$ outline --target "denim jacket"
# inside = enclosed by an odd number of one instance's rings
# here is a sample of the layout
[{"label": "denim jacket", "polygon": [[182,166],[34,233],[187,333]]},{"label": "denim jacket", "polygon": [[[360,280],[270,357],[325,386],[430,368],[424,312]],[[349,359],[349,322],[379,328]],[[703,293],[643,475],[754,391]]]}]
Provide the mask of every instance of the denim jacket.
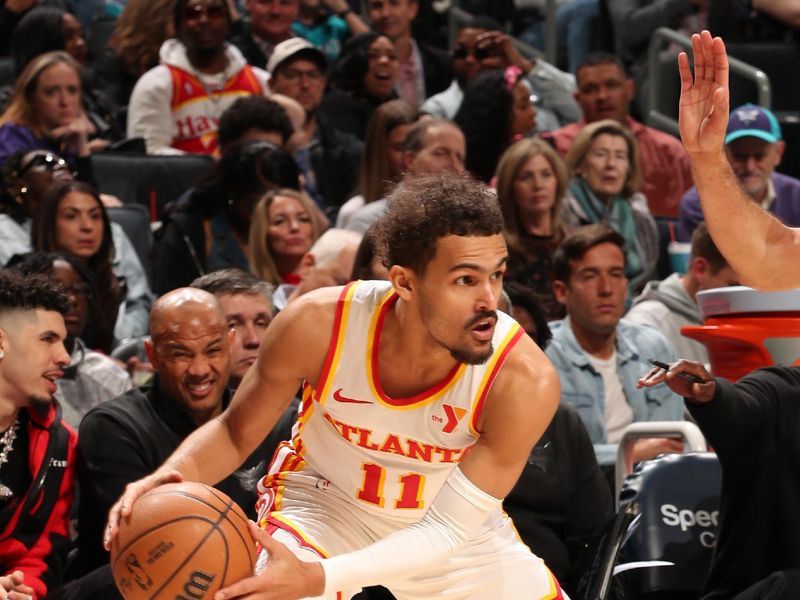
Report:
[{"label": "denim jacket", "polygon": [[[599,465],[611,465],[616,462],[617,444],[608,443],[604,414],[605,410],[604,387],[601,375],[595,371],[583,349],[578,344],[568,318],[549,324],[554,335],[546,353],[559,373],[561,385],[561,401],[575,407],[590,435]],[[633,411],[633,421],[655,421],[682,420],[683,401],[664,384],[651,388],[637,389],[636,381],[652,367],[645,360],[651,356],[667,363],[675,361],[675,352],[663,334],[652,328],[623,320],[617,324],[616,343],[618,371],[625,396]]]}]

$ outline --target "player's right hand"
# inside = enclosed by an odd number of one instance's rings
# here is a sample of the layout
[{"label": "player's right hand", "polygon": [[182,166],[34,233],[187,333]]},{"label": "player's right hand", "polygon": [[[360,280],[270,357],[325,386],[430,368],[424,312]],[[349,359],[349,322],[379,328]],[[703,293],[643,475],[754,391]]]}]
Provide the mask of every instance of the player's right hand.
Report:
[{"label": "player's right hand", "polygon": [[108,521],[103,540],[104,549],[110,550],[112,540],[119,531],[119,524],[122,519],[130,515],[134,503],[144,494],[161,485],[184,481],[181,473],[175,470],[167,470],[165,471],[158,471],[148,476],[127,485],[121,497],[112,507],[109,512]]},{"label": "player's right hand", "polygon": [[296,557],[286,546],[275,540],[266,532],[250,521],[248,525],[252,537],[268,554],[269,558],[265,569],[259,574],[241,580],[217,592],[213,600],[298,600],[302,598],[317,597],[323,593],[325,585],[324,571],[319,562],[305,562]]}]

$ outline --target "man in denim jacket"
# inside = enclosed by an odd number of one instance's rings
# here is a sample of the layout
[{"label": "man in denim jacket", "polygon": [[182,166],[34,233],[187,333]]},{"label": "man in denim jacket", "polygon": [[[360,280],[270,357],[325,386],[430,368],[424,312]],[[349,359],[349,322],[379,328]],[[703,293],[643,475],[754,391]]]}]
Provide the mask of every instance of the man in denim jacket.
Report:
[{"label": "man in denim jacket", "polygon": [[[635,382],[651,368],[645,360],[651,356],[668,363],[674,360],[675,352],[663,334],[652,328],[621,320],[626,304],[627,286],[623,237],[604,223],[582,227],[566,238],[558,248],[553,258],[555,298],[567,307],[567,318],[551,324],[553,339],[546,352],[560,375],[562,400],[576,408],[589,432],[600,466],[615,464],[618,443],[626,426],[637,421],[681,420],[683,408],[682,400],[664,385],[639,390]],[[682,443],[672,439],[640,439],[634,446],[633,461],[644,460],[665,452],[681,451]]]}]

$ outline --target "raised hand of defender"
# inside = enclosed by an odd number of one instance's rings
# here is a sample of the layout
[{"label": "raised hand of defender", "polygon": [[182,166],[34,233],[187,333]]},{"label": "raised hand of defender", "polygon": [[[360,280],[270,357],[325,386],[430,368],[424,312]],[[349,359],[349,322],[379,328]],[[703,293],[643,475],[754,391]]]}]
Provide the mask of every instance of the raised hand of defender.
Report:
[{"label": "raised hand of defender", "polygon": [[250,532],[253,538],[268,554],[269,558],[265,569],[259,574],[242,580],[217,592],[213,600],[245,599],[250,600],[293,600],[321,595],[324,589],[324,573],[320,563],[300,561],[285,545],[272,539],[271,535],[249,521]]},{"label": "raised hand of defender", "polygon": [[693,34],[692,41],[695,69],[693,78],[689,63],[689,58],[685,52],[680,53],[678,60],[681,83],[681,92],[679,108],[679,127],[684,146],[690,155],[717,154],[722,152],[728,120],[729,106],[728,75],[728,59],[723,41],[718,37],[714,39],[708,31],[704,31],[700,34]]}]

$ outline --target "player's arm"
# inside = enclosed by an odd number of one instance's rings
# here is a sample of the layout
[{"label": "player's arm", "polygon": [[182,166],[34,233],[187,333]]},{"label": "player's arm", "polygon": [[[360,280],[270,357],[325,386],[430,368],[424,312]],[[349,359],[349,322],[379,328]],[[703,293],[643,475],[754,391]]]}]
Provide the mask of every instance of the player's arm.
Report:
[{"label": "player's arm", "polygon": [[135,499],[156,486],[172,481],[191,480],[212,485],[223,479],[242,464],[275,425],[305,379],[315,383],[323,364],[327,350],[329,337],[319,333],[331,331],[336,303],[340,288],[329,288],[311,293],[289,306],[272,321],[261,344],[257,361],[246,374],[227,410],[219,417],[208,422],[188,436],[163,465],[152,474],[128,485],[119,501],[111,509],[104,544],[108,547],[111,539],[116,533],[120,518],[129,514]]},{"label": "player's arm", "polygon": [[261,599],[288,599],[331,594],[341,590],[404,579],[444,559],[477,534],[492,511],[501,508],[503,498],[514,486],[535,443],[545,430],[558,404],[560,392],[557,375],[549,361],[528,337],[523,337],[511,352],[491,390],[479,426],[481,437],[450,476],[421,521],[362,549],[315,563],[301,563],[283,546],[275,542],[265,533],[251,526],[251,532],[270,554],[268,566],[260,575],[244,580],[217,593],[214,600],[257,597]]},{"label": "player's arm", "polygon": [[723,42],[706,31],[692,37],[695,65],[694,78],[685,52],[679,56],[679,68],[681,79],[681,92],[679,122],[682,141],[691,159],[693,176],[708,227],[714,241],[729,263],[735,268],[743,283],[762,289],[777,289],[797,286],[800,282],[800,230],[786,227],[750,199],[740,186],[724,152],[724,141],[728,120],[729,101],[728,78],[728,60]]},{"label": "player's arm", "polygon": [[484,492],[502,500],[516,484],[533,447],[547,428],[558,405],[560,394],[558,375],[549,360],[528,336],[523,336],[509,356],[491,390],[478,426],[482,434],[460,464],[460,469],[469,480]]},{"label": "player's arm", "polygon": [[752,0],[752,8],[759,11],[766,13],[794,28],[800,28],[800,0]]}]

